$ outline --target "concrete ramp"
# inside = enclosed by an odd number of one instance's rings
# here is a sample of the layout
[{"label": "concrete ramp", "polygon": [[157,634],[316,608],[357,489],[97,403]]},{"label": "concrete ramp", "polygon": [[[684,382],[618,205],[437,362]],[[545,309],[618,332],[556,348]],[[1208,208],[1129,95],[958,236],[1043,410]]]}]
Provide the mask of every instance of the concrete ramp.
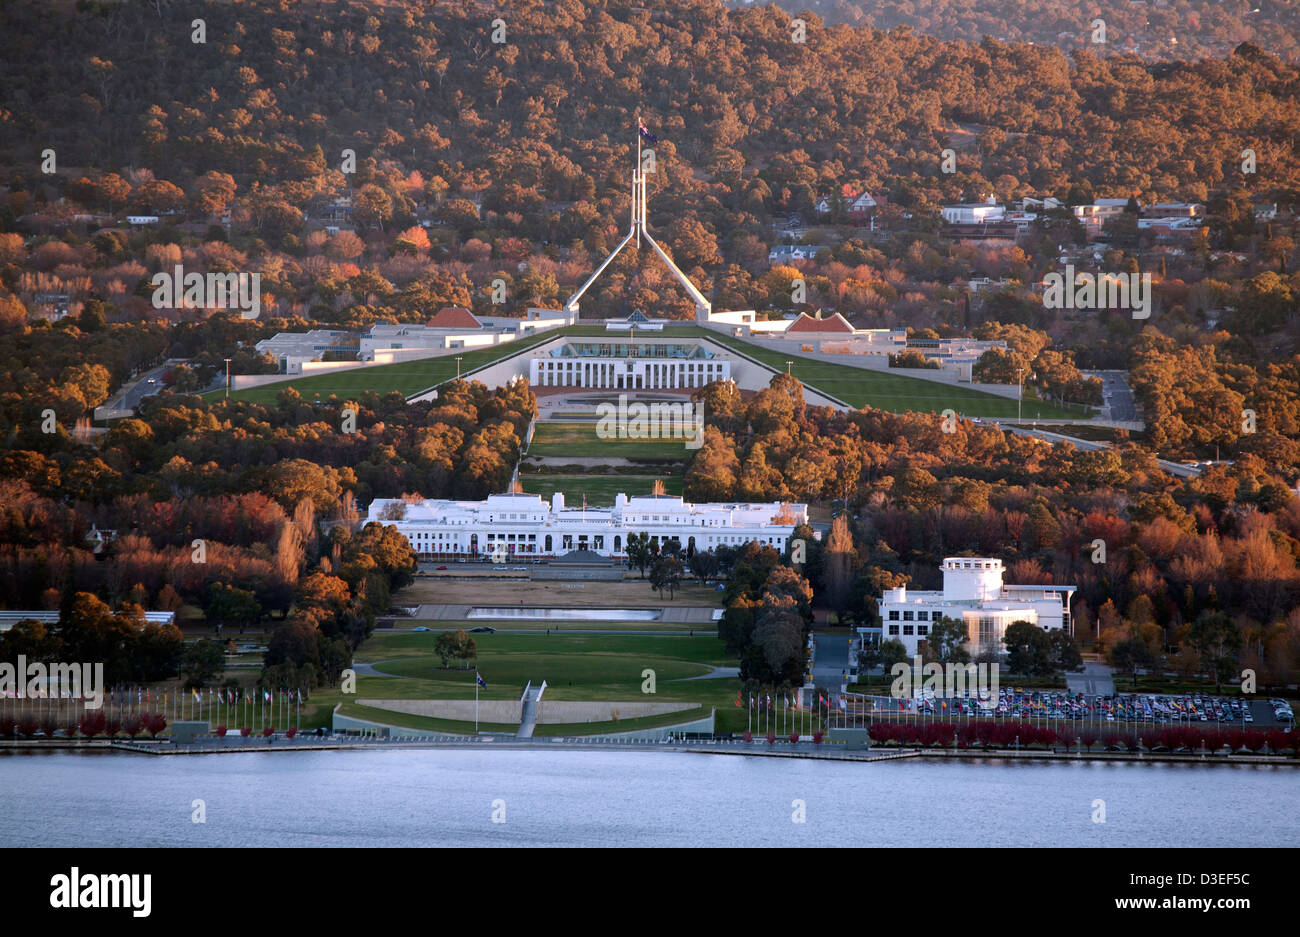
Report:
[{"label": "concrete ramp", "polygon": [[539,687],[532,687],[530,680],[521,698],[522,707],[520,725],[516,734],[516,738],[531,738],[537,721],[538,708],[546,686],[545,680]]}]

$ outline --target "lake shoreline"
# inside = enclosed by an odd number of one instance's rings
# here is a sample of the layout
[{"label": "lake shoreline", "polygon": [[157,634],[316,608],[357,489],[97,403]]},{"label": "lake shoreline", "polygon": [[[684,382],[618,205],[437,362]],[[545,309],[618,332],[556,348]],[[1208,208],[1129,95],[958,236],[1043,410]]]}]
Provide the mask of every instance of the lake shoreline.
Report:
[{"label": "lake shoreline", "polygon": [[847,762],[882,762],[902,759],[1055,762],[1106,762],[1300,767],[1300,760],[1290,755],[1198,752],[1140,752],[1070,751],[1062,749],[960,749],[881,746],[851,751],[834,742],[814,747],[809,743],[768,745],[765,741],[646,741],[631,739],[588,740],[572,739],[520,739],[491,736],[447,737],[423,741],[411,739],[276,739],[270,743],[258,737],[217,739],[198,744],[174,745],[168,741],[0,741],[0,754],[39,754],[45,752],[100,754],[116,752],[159,756],[383,750],[466,750],[610,752],[663,752]]}]

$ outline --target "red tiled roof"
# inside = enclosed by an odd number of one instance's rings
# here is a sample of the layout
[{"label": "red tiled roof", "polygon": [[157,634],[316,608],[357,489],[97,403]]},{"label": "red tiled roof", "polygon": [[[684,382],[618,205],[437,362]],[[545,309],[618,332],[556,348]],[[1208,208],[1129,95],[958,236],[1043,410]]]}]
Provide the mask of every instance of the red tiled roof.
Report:
[{"label": "red tiled roof", "polygon": [[787,330],[788,333],[794,332],[807,333],[852,333],[855,329],[838,313],[826,319],[815,319],[803,313]]},{"label": "red tiled roof", "polygon": [[430,328],[450,328],[473,329],[483,328],[482,324],[469,310],[462,307],[445,307],[425,324]]}]

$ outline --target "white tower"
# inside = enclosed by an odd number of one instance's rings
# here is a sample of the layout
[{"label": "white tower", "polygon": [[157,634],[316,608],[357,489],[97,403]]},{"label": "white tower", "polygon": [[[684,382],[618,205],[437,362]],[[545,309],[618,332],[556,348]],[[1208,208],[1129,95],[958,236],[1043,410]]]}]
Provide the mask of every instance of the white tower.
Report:
[{"label": "white tower", "polygon": [[942,566],[944,580],[943,591],[944,601],[991,601],[1001,598],[1004,571],[1002,561],[995,558],[961,557],[949,557],[944,559]]}]

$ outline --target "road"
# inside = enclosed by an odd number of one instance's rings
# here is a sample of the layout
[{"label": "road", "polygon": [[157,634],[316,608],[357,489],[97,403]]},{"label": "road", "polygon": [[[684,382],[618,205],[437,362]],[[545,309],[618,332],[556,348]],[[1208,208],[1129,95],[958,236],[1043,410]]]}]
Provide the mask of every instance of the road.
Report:
[{"label": "road", "polygon": [[1101,414],[1102,419],[1124,422],[1137,422],[1139,418],[1136,401],[1128,381],[1128,371],[1080,371],[1083,376],[1100,378],[1103,382],[1103,406]]},{"label": "road", "polygon": [[1081,673],[1066,673],[1067,687],[1070,693],[1083,693],[1089,696],[1109,696],[1114,694],[1115,690],[1111,668],[1105,664],[1090,661],[1085,663],[1085,670]]},{"label": "road", "polygon": [[[1069,442],[1081,450],[1095,450],[1113,448],[1109,443],[1087,440],[1063,434],[1019,426],[999,424],[999,428],[1018,434],[1042,439],[1049,442]],[[1157,465],[1165,471],[1176,477],[1187,478],[1199,476],[1205,468],[1199,465],[1190,465],[1156,458]]]},{"label": "road", "polygon": [[813,680],[816,685],[838,690],[846,683],[847,677],[849,646],[851,639],[848,635],[837,635],[813,632],[814,649]]},{"label": "road", "polygon": [[145,397],[155,395],[163,389],[162,375],[169,369],[182,361],[179,359],[169,359],[163,363],[139,374],[133,379],[122,386],[102,407],[109,410],[135,410]]}]

